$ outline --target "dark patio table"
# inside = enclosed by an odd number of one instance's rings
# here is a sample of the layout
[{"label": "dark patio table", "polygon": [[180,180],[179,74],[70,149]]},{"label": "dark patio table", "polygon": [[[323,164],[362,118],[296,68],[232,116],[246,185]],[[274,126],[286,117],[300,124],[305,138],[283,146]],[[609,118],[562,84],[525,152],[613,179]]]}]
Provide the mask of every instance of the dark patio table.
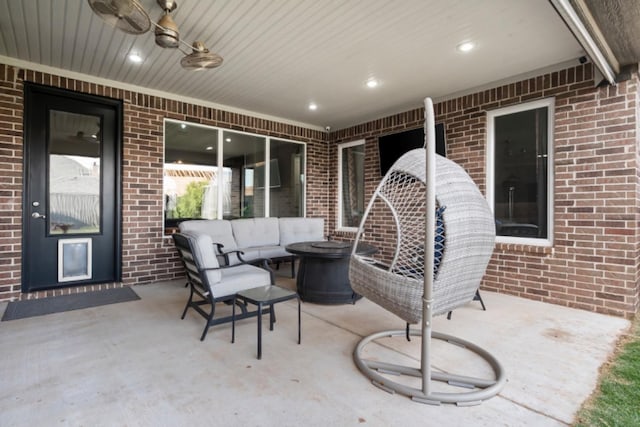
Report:
[{"label": "dark patio table", "polygon": [[[329,241],[319,241],[315,242],[304,242],[294,243],[286,246],[286,250],[300,258],[300,264],[297,279],[297,291],[303,301],[308,302],[327,304],[336,304],[353,303],[361,297],[353,291],[350,285],[348,273],[349,269],[349,263],[353,242]],[[357,254],[368,255],[377,252],[377,247],[361,242],[357,248]]]}]

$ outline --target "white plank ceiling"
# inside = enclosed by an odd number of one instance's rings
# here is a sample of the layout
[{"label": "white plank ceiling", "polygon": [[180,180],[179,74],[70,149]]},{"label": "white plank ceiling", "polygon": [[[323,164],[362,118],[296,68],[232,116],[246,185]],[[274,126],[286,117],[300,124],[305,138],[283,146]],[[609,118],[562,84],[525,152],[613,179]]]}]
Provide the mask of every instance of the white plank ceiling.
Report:
[{"label": "white plank ceiling", "polygon": [[[137,36],[124,33],[104,23],[83,0],[0,0],[0,61],[17,65],[31,63],[141,87],[145,90],[165,92],[170,97],[200,100],[202,104],[226,106],[235,111],[239,110],[319,127],[331,126],[335,130],[420,106],[425,95],[440,99],[543,68],[557,67],[585,54],[547,0],[179,0],[177,9],[172,15],[181,32],[181,39],[189,43],[199,39],[225,60],[218,69],[195,72],[183,70],[180,65],[181,52],[155,46],[152,32]],[[155,0],[141,0],[153,21],[158,20],[162,12]],[[473,41],[477,48],[465,55],[457,51],[455,46],[464,41]],[[131,50],[144,56],[142,64],[133,64],[126,59]],[[377,78],[381,85],[370,90],[365,84],[369,78]],[[310,101],[319,105],[316,111],[307,110]]]}]

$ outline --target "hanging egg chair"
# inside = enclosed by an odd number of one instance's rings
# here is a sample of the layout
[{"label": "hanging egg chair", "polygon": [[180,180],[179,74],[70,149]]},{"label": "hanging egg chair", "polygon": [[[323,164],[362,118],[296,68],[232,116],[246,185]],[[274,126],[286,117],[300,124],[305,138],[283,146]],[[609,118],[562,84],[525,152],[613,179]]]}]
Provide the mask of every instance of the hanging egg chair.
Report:
[{"label": "hanging egg chair", "polygon": [[[374,257],[351,254],[349,277],[353,290],[398,316],[407,323],[407,329],[379,332],[362,339],[354,351],[354,359],[360,370],[382,389],[403,394],[423,403],[438,404],[443,403],[476,404],[499,393],[506,380],[502,366],[490,353],[470,342],[451,336],[432,331],[432,317],[446,313],[472,301],[484,274],[495,244],[495,228],[494,219],[486,201],[468,174],[457,164],[435,153],[433,103],[428,97],[425,101],[425,148],[412,150],[406,153],[393,164],[378,186],[366,210],[358,230],[354,247],[363,237],[363,232],[376,232],[384,223],[387,231],[391,228],[393,237],[384,240],[391,244]],[[437,339],[461,346],[483,358],[492,367],[495,377],[489,379],[432,371],[430,364],[432,339]],[[422,337],[420,369],[363,358],[363,350],[368,343],[386,337],[405,336]],[[422,387],[418,389],[385,377],[382,373],[422,378]],[[432,381],[443,381],[466,389],[459,392],[437,392],[432,389]],[[409,330],[408,324],[420,323],[420,330]]]}]

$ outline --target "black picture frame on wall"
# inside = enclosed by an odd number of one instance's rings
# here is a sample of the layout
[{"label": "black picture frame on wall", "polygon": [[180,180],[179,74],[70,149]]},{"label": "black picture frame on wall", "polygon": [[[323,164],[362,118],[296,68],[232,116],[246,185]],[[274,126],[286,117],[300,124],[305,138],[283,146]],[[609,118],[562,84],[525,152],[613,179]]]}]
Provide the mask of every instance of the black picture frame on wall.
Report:
[{"label": "black picture frame on wall", "polygon": [[[423,128],[418,128],[410,130],[391,134],[379,137],[378,142],[380,165],[380,173],[383,177],[391,167],[395,161],[405,153],[413,149],[424,147],[424,132]],[[436,153],[446,157],[445,134],[445,130],[443,122],[435,125],[436,149]]]}]

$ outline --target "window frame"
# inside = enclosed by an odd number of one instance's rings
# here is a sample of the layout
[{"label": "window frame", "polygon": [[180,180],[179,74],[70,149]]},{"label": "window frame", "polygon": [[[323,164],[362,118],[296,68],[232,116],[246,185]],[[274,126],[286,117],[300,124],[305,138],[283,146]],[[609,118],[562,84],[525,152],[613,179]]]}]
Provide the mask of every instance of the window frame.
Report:
[{"label": "window frame", "polygon": [[555,98],[547,98],[492,110],[487,112],[487,143],[486,166],[486,199],[495,218],[495,118],[511,114],[542,108],[547,108],[547,198],[547,238],[542,238],[507,236],[496,236],[496,243],[517,244],[522,244],[534,246],[553,247],[554,225],[554,156],[555,146],[554,133],[555,111]]},{"label": "window frame", "polygon": [[[356,146],[361,145],[366,149],[365,139],[357,140],[338,144],[338,159],[337,163],[338,173],[338,196],[337,223],[336,231],[341,232],[358,232],[358,227],[347,226],[343,225],[343,176],[342,172],[343,150],[349,148]],[[363,170],[363,189],[366,182]]]}]

